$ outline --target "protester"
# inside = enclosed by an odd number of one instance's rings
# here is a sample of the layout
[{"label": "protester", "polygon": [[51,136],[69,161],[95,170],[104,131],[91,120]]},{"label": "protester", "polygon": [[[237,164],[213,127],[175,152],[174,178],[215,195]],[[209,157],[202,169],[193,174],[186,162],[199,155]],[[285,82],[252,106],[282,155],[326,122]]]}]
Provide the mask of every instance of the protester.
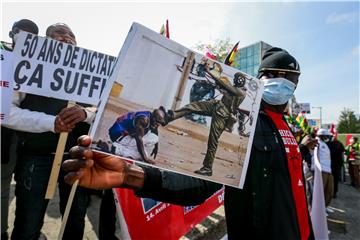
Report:
[{"label": "protester", "polygon": [[[17,139],[14,131],[7,127],[1,126],[1,239],[8,239],[8,235],[7,231],[8,227],[8,215],[9,201],[10,185],[13,173],[15,168],[16,162],[16,157]],[[38,28],[36,24],[32,21],[27,19],[22,19],[14,23],[8,36],[12,39],[12,43],[8,43],[1,41],[0,48],[7,51],[13,51],[17,38],[16,36],[19,32],[24,31],[29,32],[34,34],[38,34]]]},{"label": "protester", "polygon": [[[14,129],[18,130],[19,146],[18,151],[19,155],[15,173],[16,187],[15,191],[16,201],[16,207],[14,227],[12,235],[12,239],[38,239],[40,234],[46,209],[49,201],[45,199],[45,195],[59,137],[59,132],[69,132],[68,138],[65,150],[65,157],[70,147],[76,143],[76,140],[79,136],[88,132],[89,125],[94,115],[89,108],[85,108],[77,105],[73,107],[67,108],[67,101],[34,95],[15,92],[10,117],[10,126]],[[84,220],[88,199],[86,189],[80,188],[76,191],[74,203],[71,209],[68,222],[65,229],[64,235],[64,239],[82,239],[84,230]],[[48,27],[46,31],[46,36],[56,40],[71,44],[76,44],[75,36],[71,30],[66,24],[58,23]],[[71,187],[63,182],[63,172],[60,170],[59,184],[60,206],[60,210],[63,215]]]},{"label": "protester", "polygon": [[[323,186],[324,190],[325,204],[327,212],[332,212],[332,210],[328,207],[330,203],[333,196],[334,188],[334,182],[333,177],[331,171],[331,157],[329,148],[326,143],[330,141],[331,133],[326,129],[321,128],[317,132],[317,137],[319,146],[318,147],[319,155],[319,159],[321,167],[322,175]],[[312,171],[314,168],[314,166],[312,166]]]},{"label": "protester", "polygon": [[[265,84],[265,90],[256,128],[244,189],[231,188],[227,186],[225,190],[225,209],[229,239],[238,239],[250,237],[254,239],[314,239],[310,222],[306,200],[302,170],[302,160],[297,143],[283,119],[283,112],[297,85],[300,73],[299,64],[289,53],[279,48],[272,48],[265,52],[258,76]],[[221,185],[195,178],[152,168],[142,167],[124,162],[118,158],[110,155],[91,151],[88,147],[91,141],[90,137],[83,137],[79,139],[80,146],[72,148],[71,155],[74,159],[67,160],[63,165],[64,170],[69,172],[65,177],[66,182],[73,183],[76,179],[80,179],[80,185],[91,188],[102,189],[117,187],[126,187],[136,190],[137,196],[151,198],[166,202],[183,205],[194,205],[202,203],[217,190],[221,188]]]},{"label": "protester", "polygon": [[348,167],[350,177],[351,179],[351,185],[355,187],[360,187],[360,175],[359,177],[360,169],[360,145],[358,142],[358,138],[353,136],[350,140],[350,144],[346,147],[346,155],[347,159],[346,160],[348,164],[349,168]]},{"label": "protester", "polygon": [[331,171],[333,176],[334,182],[334,191],[333,198],[337,198],[338,187],[338,183],[340,178],[341,170],[343,166],[344,160],[344,155],[345,149],[342,143],[336,139],[336,135],[333,134],[330,140],[327,144],[329,148],[331,157]]}]

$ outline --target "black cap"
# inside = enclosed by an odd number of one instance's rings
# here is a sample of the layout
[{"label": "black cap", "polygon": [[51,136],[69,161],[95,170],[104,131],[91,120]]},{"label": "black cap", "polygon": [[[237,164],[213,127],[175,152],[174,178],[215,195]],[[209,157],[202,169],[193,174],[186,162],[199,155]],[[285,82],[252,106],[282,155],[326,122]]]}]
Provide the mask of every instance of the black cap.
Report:
[{"label": "black cap", "polygon": [[32,21],[28,19],[22,19],[14,23],[12,27],[12,31],[14,31],[16,27],[17,28],[21,30],[29,32],[34,34],[38,34],[39,30],[37,25]]},{"label": "black cap", "polygon": [[274,47],[265,51],[264,55],[263,55],[261,64],[260,64],[258,72],[271,71],[280,71],[291,72],[300,74],[300,67],[298,63],[295,58],[286,51],[280,48]]}]

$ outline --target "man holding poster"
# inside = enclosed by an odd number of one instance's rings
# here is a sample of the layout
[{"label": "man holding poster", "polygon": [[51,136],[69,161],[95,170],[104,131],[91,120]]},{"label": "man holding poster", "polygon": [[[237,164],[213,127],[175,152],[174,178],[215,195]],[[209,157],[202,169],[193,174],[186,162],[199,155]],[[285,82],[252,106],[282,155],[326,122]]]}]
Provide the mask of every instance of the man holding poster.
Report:
[{"label": "man holding poster", "polygon": [[[259,69],[258,76],[264,83],[265,89],[262,98],[261,110],[258,117],[244,189],[238,189],[227,186],[225,190],[225,209],[229,239],[314,239],[307,206],[302,169],[302,158],[296,141],[283,117],[283,112],[297,85],[300,73],[300,68],[296,59],[283,49],[277,48],[271,48],[265,52]],[[93,151],[88,148],[91,142],[90,138],[85,136],[79,139],[80,146],[74,147],[70,152],[71,156],[78,159],[67,160],[63,165],[63,169],[69,172],[65,177],[65,181],[71,184],[78,179],[81,186],[98,189],[102,189],[114,187],[124,187],[134,189],[137,196],[151,198],[162,201],[182,205],[193,205],[201,203],[217,190],[221,188],[221,185],[200,179],[127,163],[117,157]]]},{"label": "man holding poster", "polygon": [[[19,144],[19,156],[15,174],[16,186],[15,194],[16,196],[16,215],[12,239],[38,239],[43,224],[43,220],[49,200],[45,199],[45,195],[54,159],[54,153],[56,149],[60,132],[69,132],[66,151],[74,144],[79,136],[88,132],[89,126],[93,113],[88,109],[77,105],[73,107],[67,108],[67,101],[38,95],[21,93],[17,92],[13,101],[14,105],[10,115],[10,127],[14,129],[18,130]],[[64,239],[82,239],[84,228],[84,219],[88,200],[87,189],[79,188],[75,195],[75,204],[70,212],[70,221],[65,229]],[[47,36],[63,43],[76,44],[75,36],[69,27],[64,24],[59,23],[49,26],[46,32]],[[60,172],[59,184],[60,204],[60,210],[63,215],[70,190],[70,187],[63,182],[62,172]],[[49,82],[52,79],[44,79]]]}]

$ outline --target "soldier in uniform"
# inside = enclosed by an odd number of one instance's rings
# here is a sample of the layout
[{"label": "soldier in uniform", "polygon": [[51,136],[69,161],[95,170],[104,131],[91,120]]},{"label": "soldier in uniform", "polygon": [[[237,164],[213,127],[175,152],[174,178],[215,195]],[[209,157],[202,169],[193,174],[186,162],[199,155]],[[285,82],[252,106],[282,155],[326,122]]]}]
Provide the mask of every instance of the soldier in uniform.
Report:
[{"label": "soldier in uniform", "polygon": [[207,151],[203,163],[203,167],[194,172],[201,175],[212,176],[212,167],[219,139],[224,130],[228,130],[231,131],[236,119],[235,115],[240,104],[245,99],[246,93],[242,83],[240,80],[240,73],[236,73],[234,76],[234,85],[229,84],[212,74],[207,67],[206,71],[215,81],[223,95],[221,100],[214,99],[209,101],[195,102],[188,104],[177,110],[169,112],[169,121],[172,121],[192,113],[212,117],[209,136],[208,138]]}]

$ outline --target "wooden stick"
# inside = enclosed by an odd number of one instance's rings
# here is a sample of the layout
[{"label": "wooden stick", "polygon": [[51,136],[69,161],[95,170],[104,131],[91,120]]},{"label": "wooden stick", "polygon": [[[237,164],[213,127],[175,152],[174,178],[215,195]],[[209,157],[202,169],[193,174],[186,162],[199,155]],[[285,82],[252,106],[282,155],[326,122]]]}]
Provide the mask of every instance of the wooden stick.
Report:
[{"label": "wooden stick", "polygon": [[71,208],[72,202],[74,198],[79,181],[80,180],[76,180],[72,186],[71,190],[65,210],[62,220],[62,222],[60,230],[58,237],[58,240],[62,240],[63,236],[67,221]]},{"label": "wooden stick", "polygon": [[[73,184],[71,190],[70,195],[69,195],[65,210],[62,220],[60,231],[58,236],[58,240],[62,240],[62,239],[67,222],[68,217],[73,201],[76,190],[79,183],[79,180],[76,180]],[[113,87],[112,85],[112,90],[110,95],[114,97],[119,97],[123,87],[121,84],[114,82]]]},{"label": "wooden stick", "polygon": [[178,108],[179,107],[186,88],[186,86],[193,62],[195,57],[195,53],[190,51],[189,51],[186,58],[183,71],[181,76],[177,91],[175,96],[174,101],[172,105],[172,110],[174,110]]},{"label": "wooden stick", "polygon": [[[58,178],[63,157],[66,144],[68,135],[68,132],[62,132],[60,134],[53,164],[50,176],[46,193],[45,198],[46,199],[52,199],[54,196],[56,188]],[[69,101],[67,107],[71,107],[75,106],[76,103],[72,101]]]}]

